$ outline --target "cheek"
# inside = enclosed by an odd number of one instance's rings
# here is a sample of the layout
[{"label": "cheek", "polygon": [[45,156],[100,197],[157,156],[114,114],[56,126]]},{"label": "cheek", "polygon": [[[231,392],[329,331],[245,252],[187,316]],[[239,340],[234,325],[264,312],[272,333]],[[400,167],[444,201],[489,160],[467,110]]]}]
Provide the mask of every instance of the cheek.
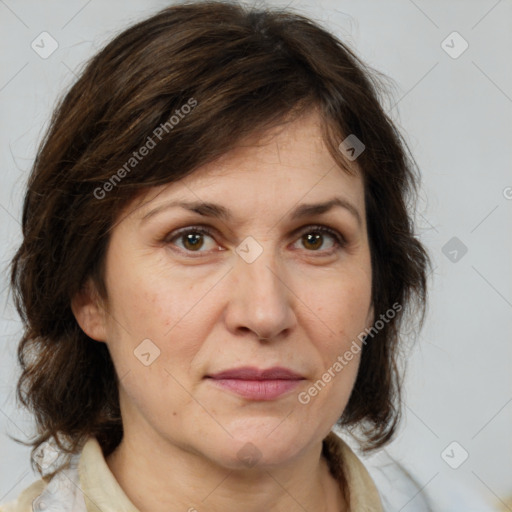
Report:
[{"label": "cheek", "polygon": [[182,279],[175,275],[164,274],[158,266],[150,265],[135,261],[118,260],[119,264],[111,265],[109,277],[109,303],[112,314],[118,320],[126,325],[126,330],[134,335],[152,336],[161,337],[183,318],[190,307],[189,302],[193,300],[197,292]]},{"label": "cheek", "polygon": [[[112,286],[110,295],[111,315],[109,335],[109,347],[119,375],[126,373],[143,378],[148,386],[174,385],[172,379],[168,382],[169,374],[159,370],[166,369],[181,382],[187,382],[194,371],[194,360],[209,332],[213,311],[208,309],[209,299],[205,295],[209,283],[193,282],[179,275],[163,275],[161,271],[140,267],[132,267],[130,273],[118,267],[110,273]],[[137,357],[148,353],[144,357],[151,362],[150,366],[145,367]],[[132,391],[137,394],[137,388]]]},{"label": "cheek", "polygon": [[317,353],[320,357],[315,379],[302,397],[302,403],[309,403],[321,415],[326,415],[326,421],[335,422],[341,414],[351,394],[357,375],[362,350],[360,337],[367,325],[369,311],[371,307],[371,278],[368,272],[355,270],[348,273],[338,273],[335,279],[330,279],[322,285],[315,288],[315,295],[310,295],[308,303],[316,315],[301,322],[308,330],[308,337],[315,344]]},{"label": "cheek", "polygon": [[311,304],[311,309],[318,316],[314,324],[323,323],[329,334],[330,344],[336,340],[342,343],[357,336],[367,325],[368,317],[371,306],[371,281],[366,273],[361,272],[352,274],[344,279],[339,277],[330,280],[323,286],[317,287],[315,293],[310,295],[306,304]]}]

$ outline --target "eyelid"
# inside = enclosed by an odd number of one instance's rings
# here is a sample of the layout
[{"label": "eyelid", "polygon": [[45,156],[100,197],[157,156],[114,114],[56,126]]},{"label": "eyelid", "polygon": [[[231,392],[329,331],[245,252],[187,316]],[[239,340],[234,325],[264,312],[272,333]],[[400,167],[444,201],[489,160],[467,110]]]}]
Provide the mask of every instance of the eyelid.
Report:
[{"label": "eyelid", "polygon": [[[185,234],[189,232],[195,232],[207,235],[214,239],[215,235],[215,230],[209,226],[205,225],[188,225],[184,227],[176,229],[164,236],[160,241],[164,244],[171,244],[172,241],[178,239]],[[185,249],[178,247],[179,251],[184,252],[188,255],[193,255],[195,254],[200,255],[209,251],[188,251]]]},{"label": "eyelid", "polygon": [[[327,234],[333,238],[335,246],[334,249],[338,250],[344,247],[347,243],[346,238],[338,230],[322,224],[308,224],[294,231],[292,236],[297,237],[310,232],[319,232],[323,234]],[[214,239],[217,230],[208,225],[188,225],[182,228],[179,228],[166,235],[161,241],[168,244],[172,241],[189,232],[195,232],[208,235]],[[209,251],[187,251],[186,249],[178,248],[182,251],[185,251],[189,254],[197,254],[206,253]],[[321,250],[319,251],[306,251],[311,253],[328,254],[331,250]]]},{"label": "eyelid", "polygon": [[314,231],[320,232],[324,234],[326,233],[333,237],[338,243],[342,246],[347,243],[345,238],[342,233],[340,233],[337,229],[329,227],[329,226],[321,224],[310,224],[296,230],[296,233],[301,235],[308,232],[316,232]]},{"label": "eyelid", "polygon": [[163,239],[164,242],[169,242],[188,232],[197,232],[201,233],[206,234],[213,237],[215,235],[215,231],[210,226],[204,225],[188,225],[185,227],[176,229],[166,235]]}]

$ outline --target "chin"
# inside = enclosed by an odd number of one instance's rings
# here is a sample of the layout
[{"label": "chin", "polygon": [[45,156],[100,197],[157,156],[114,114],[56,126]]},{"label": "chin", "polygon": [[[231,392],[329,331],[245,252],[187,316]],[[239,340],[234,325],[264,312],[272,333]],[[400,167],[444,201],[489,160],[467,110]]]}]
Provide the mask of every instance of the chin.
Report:
[{"label": "chin", "polygon": [[223,443],[223,453],[218,455],[222,461],[222,465],[228,468],[238,470],[256,468],[268,468],[287,464],[297,457],[303,446],[297,436],[285,429],[278,435],[269,428],[260,429],[246,429],[239,435],[233,432],[233,438],[229,438],[226,443]]}]

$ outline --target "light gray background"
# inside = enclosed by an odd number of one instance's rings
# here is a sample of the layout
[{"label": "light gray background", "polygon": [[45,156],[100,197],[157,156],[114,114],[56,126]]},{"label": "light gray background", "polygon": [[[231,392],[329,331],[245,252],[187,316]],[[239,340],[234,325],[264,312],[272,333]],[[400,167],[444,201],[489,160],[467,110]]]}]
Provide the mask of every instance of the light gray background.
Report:
[{"label": "light gray background", "polygon": [[[512,356],[511,218],[512,214],[512,65],[512,2],[504,0],[456,1],[427,0],[293,1],[273,1],[270,5],[287,5],[320,21],[355,48],[368,63],[393,78],[397,85],[394,98],[386,107],[404,131],[422,171],[423,185],[417,213],[418,232],[430,251],[435,269],[430,278],[430,304],[426,325],[408,362],[409,366],[404,406],[405,420],[396,440],[387,451],[411,469],[421,484],[435,494],[436,487],[455,476],[495,503],[512,495]],[[23,187],[40,139],[59,94],[74,81],[74,69],[129,24],[169,4],[163,1],[0,0],[1,63],[0,68],[0,202],[2,283],[0,333],[0,503],[10,500],[37,477],[29,470],[29,450],[12,442],[5,433],[21,435],[30,433],[30,418],[15,407],[14,392],[17,370],[14,356],[21,326],[8,296],[6,267],[21,237],[19,224]],[[42,59],[31,47],[31,43],[42,31],[48,31],[60,46],[48,59]],[[469,453],[469,457],[456,471],[447,465],[440,453],[455,440]],[[469,43],[468,49],[455,59],[446,54],[441,42],[455,30]],[[455,236],[467,247],[467,253],[455,263],[443,253],[443,246]],[[461,48],[460,42],[447,40],[455,52]],[[413,501],[402,510],[415,510]]]}]

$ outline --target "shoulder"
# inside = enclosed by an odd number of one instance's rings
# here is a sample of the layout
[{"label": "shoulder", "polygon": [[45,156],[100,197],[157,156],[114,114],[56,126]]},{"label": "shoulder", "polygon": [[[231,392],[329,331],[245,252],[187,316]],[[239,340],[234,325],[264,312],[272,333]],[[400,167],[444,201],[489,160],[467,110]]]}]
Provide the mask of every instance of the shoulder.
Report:
[{"label": "shoulder", "polygon": [[385,512],[398,510],[409,505],[417,512],[445,511],[456,512],[494,512],[497,510],[479,494],[474,489],[470,488],[454,476],[439,472],[433,475],[429,480],[420,482],[412,470],[390,456],[384,449],[377,456],[363,461],[379,491]]},{"label": "shoulder", "polygon": [[[43,451],[40,463],[47,469],[54,472],[32,483],[19,494],[16,499],[0,505],[0,512],[29,512],[49,510],[69,510],[85,512],[84,500],[77,491],[80,487],[78,468],[78,464],[81,452],[70,455],[63,454],[61,459],[55,457],[55,452]],[[57,459],[63,464],[56,464]]]},{"label": "shoulder", "polygon": [[47,485],[47,482],[42,479],[39,479],[31,484],[20,493],[16,499],[0,505],[0,512],[32,512],[32,502],[43,492]]},{"label": "shoulder", "polygon": [[394,460],[385,452],[381,452],[378,457],[374,457],[369,460],[363,459],[365,465],[379,491],[385,512],[399,509],[410,503],[416,512],[428,512],[432,510],[432,505],[429,498],[420,484],[412,474],[407,470],[405,466]]},{"label": "shoulder", "polygon": [[[386,449],[382,449],[370,455],[363,455],[358,448],[357,443],[350,437],[337,432],[332,432],[325,440],[338,445],[342,449],[338,452],[349,466],[357,466],[356,459],[363,465],[368,476],[362,487],[368,488],[368,478],[372,483],[371,487],[375,487],[381,502],[383,512],[393,512],[407,508],[416,512],[496,512],[496,508],[474,489],[455,476],[446,472],[438,471],[429,479],[423,480],[411,465],[402,463],[391,456]],[[337,460],[336,465],[342,466],[342,461]]]},{"label": "shoulder", "polygon": [[0,506],[0,512],[29,512],[51,510],[73,510],[73,512],[86,512],[86,508],[83,493],[78,491],[82,488],[80,486],[79,475],[76,460],[73,460],[73,463],[59,470],[53,475],[49,481],[41,479],[32,484],[21,493],[16,500],[10,502]]}]

